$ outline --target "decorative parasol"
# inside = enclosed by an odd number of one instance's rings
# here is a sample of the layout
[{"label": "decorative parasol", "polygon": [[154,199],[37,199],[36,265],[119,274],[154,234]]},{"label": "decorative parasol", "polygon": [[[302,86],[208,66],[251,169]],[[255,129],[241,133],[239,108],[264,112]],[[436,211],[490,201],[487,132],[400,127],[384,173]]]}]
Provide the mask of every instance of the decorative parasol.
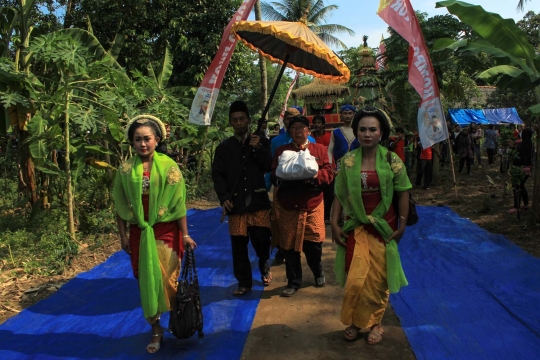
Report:
[{"label": "decorative parasol", "polygon": [[282,75],[286,66],[298,71],[335,83],[346,83],[350,77],[350,71],[343,61],[314,33],[307,26],[307,12],[299,22],[269,21],[241,21],[234,24],[232,29],[238,39],[250,48],[258,52],[272,61],[283,65],[262,115],[263,120],[265,118]]}]

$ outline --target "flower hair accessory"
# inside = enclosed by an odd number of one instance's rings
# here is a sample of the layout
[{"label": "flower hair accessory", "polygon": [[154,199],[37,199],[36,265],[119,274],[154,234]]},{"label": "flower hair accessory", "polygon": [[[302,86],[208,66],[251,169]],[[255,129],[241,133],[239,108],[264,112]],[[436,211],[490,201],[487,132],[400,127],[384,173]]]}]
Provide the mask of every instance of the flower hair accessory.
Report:
[{"label": "flower hair accessory", "polygon": [[130,120],[125,129],[125,138],[128,139],[129,137],[128,135],[130,127],[135,123],[138,123],[143,124],[149,122],[147,121],[151,121],[157,124],[159,129],[160,129],[161,135],[160,137],[162,141],[166,140],[167,134],[167,132],[164,123],[158,118],[154,116],[146,114],[143,114],[136,116]]}]

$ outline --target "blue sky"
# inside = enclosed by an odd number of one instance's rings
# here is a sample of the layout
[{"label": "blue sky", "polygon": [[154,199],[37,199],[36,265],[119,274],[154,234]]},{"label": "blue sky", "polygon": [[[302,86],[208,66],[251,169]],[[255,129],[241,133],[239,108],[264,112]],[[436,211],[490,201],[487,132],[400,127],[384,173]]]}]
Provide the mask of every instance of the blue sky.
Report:
[{"label": "blue sky", "polygon": [[[330,23],[343,25],[355,31],[355,36],[350,36],[345,33],[337,36],[349,47],[356,47],[362,44],[362,35],[368,35],[368,45],[371,47],[378,47],[381,36],[388,37],[386,24],[377,14],[379,4],[379,0],[325,0],[326,5],[331,4],[337,5],[340,8],[334,12],[329,22]],[[516,22],[523,18],[527,11],[532,10],[538,13],[540,10],[539,2],[535,0],[529,0],[525,5],[524,11],[520,11],[516,10],[518,0],[473,0],[465,2],[481,6],[487,11],[500,14],[504,18],[513,18]],[[435,9],[436,1],[422,0],[410,0],[414,10],[428,13],[429,16],[449,14],[446,8]],[[270,0],[264,0],[262,1],[273,2]]]}]

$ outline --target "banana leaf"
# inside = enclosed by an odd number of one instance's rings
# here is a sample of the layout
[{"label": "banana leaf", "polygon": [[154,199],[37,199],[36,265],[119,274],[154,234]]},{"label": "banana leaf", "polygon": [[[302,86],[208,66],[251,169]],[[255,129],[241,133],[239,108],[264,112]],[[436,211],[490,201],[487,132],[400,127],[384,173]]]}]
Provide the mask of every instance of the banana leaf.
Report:
[{"label": "banana leaf", "polygon": [[523,59],[532,70],[537,73],[533,61],[536,56],[534,47],[528,41],[526,33],[518,27],[513,19],[504,19],[498,14],[487,12],[480,6],[454,0],[436,2],[436,8],[446,7],[450,13],[456,16],[463,22],[470,26],[483,38],[495,47],[500,49],[515,57]]}]

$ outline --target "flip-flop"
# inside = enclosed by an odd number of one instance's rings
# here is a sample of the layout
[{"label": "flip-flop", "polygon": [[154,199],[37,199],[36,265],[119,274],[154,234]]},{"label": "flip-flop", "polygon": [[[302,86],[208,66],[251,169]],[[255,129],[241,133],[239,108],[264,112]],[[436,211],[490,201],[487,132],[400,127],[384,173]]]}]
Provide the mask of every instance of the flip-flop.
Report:
[{"label": "flip-flop", "polygon": [[346,340],[351,341],[355,340],[358,336],[359,332],[356,326],[352,325],[348,327],[347,327],[344,332],[344,336]]},{"label": "flip-flop", "polygon": [[237,297],[245,295],[247,292],[251,291],[251,288],[249,288],[240,286],[233,292],[233,296],[237,296]]},{"label": "flip-flop", "polygon": [[269,271],[266,275],[262,276],[262,280],[263,284],[265,287],[270,285],[273,279],[272,273]]},{"label": "flip-flop", "polygon": [[384,330],[380,326],[371,329],[367,337],[367,343],[371,345],[374,345],[382,341]]}]

